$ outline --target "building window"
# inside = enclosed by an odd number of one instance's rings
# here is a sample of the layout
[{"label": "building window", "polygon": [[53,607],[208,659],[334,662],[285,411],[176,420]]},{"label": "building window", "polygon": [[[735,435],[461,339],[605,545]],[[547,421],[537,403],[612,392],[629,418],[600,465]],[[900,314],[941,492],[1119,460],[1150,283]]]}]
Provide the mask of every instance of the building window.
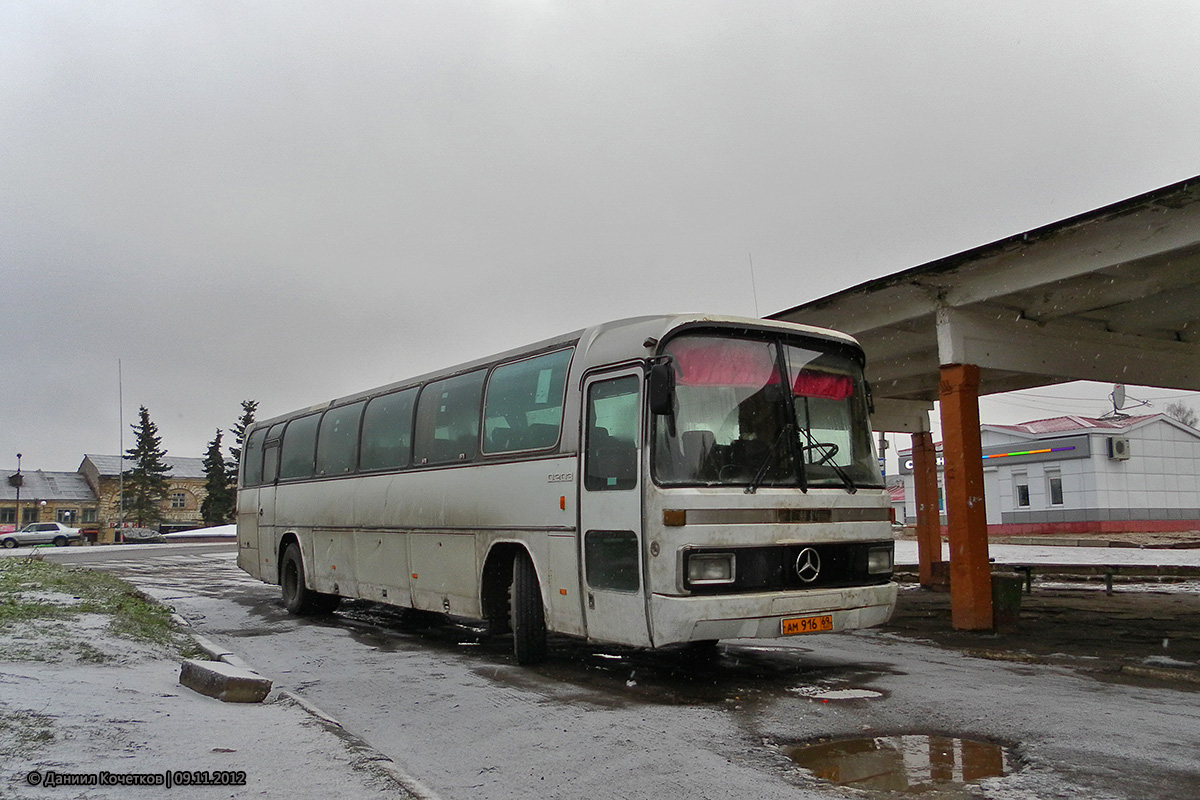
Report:
[{"label": "building window", "polygon": [[0,508],[0,524],[15,524],[16,518],[16,508]]},{"label": "building window", "polygon": [[78,520],[78,509],[67,509],[59,508],[56,512],[56,521],[63,524],[70,526],[74,525]]},{"label": "building window", "polygon": [[1024,474],[1014,474],[1014,489],[1016,504],[1019,507],[1030,507],[1030,496],[1027,476]]},{"label": "building window", "polygon": [[1051,473],[1047,472],[1048,490],[1051,505],[1063,505],[1063,489],[1061,475],[1058,473]]},{"label": "building window", "polygon": [[21,527],[32,524],[38,521],[40,511],[37,507],[29,508],[22,508],[21,519]]},{"label": "building window", "polygon": [[187,506],[187,494],[184,492],[173,492],[170,496],[170,507],[173,509],[185,509]]},{"label": "building window", "polygon": [[97,522],[98,518],[98,511],[94,508],[86,508],[82,510],[81,521],[84,524],[93,524]]}]

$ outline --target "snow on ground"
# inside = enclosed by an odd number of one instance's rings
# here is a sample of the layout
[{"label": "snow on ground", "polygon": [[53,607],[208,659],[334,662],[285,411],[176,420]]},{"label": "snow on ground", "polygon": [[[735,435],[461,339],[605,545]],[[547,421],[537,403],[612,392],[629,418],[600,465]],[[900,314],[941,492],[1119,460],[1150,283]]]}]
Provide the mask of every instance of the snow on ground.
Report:
[{"label": "snow on ground", "polygon": [[207,528],[190,530],[166,534],[163,537],[169,540],[197,538],[200,537],[210,537],[215,538],[219,537],[236,538],[236,524],[225,525]]},{"label": "snow on ground", "polygon": [[[16,798],[77,797],[71,789],[30,785],[52,773],[65,774],[161,775],[166,771],[205,771],[244,781],[243,785],[187,788],[187,796],[201,798],[257,796],[320,800],[331,797],[368,798],[405,796],[392,781],[364,769],[363,758],[299,707],[286,702],[259,704],[230,704],[199,695],[178,684],[179,663],[164,659],[138,659],[132,663],[95,665],[34,662],[4,663],[0,681],[0,749],[7,754],[0,775],[0,795]],[[119,786],[87,788],[86,798],[130,798],[138,790]],[[145,789],[145,797],[155,796],[155,789]]]},{"label": "snow on ground", "polygon": [[[1200,549],[1156,549],[1144,548],[990,544],[989,549],[990,557],[998,564],[1044,564],[1122,566],[1200,566]],[[895,564],[909,566],[918,564],[917,543],[912,540],[897,540],[895,544]],[[949,543],[942,543],[943,559],[949,560]]]}]

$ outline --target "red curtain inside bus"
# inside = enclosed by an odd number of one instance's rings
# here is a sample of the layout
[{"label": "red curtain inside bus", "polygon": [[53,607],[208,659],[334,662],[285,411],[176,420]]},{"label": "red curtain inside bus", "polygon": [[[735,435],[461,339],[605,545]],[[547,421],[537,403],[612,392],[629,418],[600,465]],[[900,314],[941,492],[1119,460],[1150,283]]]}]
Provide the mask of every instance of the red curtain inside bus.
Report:
[{"label": "red curtain inside bus", "polygon": [[729,386],[747,388],[756,388],[779,382],[773,347],[768,343],[734,339],[720,340],[683,338],[672,343],[670,349],[677,366],[677,384],[684,386]]},{"label": "red curtain inside bus", "polygon": [[[779,375],[772,345],[768,343],[733,339],[715,341],[711,339],[684,339],[671,343],[670,350],[677,365],[677,384],[684,386],[729,386],[743,388],[756,388],[779,383]],[[853,391],[852,380],[847,376],[806,369],[797,374],[793,384],[794,395],[842,401],[851,396]]]},{"label": "red curtain inside bus", "polygon": [[819,372],[808,370],[803,370],[796,377],[793,389],[795,395],[816,398],[820,398],[841,401],[851,396],[852,392],[852,382],[848,376]]}]

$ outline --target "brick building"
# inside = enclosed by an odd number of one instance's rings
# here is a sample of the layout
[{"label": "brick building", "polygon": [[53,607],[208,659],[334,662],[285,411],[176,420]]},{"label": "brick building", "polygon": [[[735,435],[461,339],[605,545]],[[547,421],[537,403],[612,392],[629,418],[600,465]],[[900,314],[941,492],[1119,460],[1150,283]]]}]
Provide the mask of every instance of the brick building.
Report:
[{"label": "brick building", "polygon": [[[206,495],[203,459],[169,456],[163,459],[171,471],[168,475],[169,487],[162,509],[163,521],[157,528],[164,533],[201,527],[203,523],[200,508]],[[132,469],[132,460],[114,455],[86,454],[78,471],[86,480],[98,503],[102,542],[121,522],[122,511],[120,501],[121,471]],[[125,519],[126,526],[133,525],[132,521]]]}]

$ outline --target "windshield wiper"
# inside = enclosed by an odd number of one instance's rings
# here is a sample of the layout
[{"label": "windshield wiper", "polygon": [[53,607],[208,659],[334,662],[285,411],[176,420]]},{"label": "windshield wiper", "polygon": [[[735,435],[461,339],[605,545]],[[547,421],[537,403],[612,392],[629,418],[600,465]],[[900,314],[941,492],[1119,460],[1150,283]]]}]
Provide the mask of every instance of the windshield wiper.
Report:
[{"label": "windshield wiper", "polygon": [[[780,444],[789,433],[795,429],[794,425],[789,423],[782,428],[779,435],[773,443],[744,493],[751,494],[755,493],[758,487],[765,478],[766,473],[774,460]],[[802,492],[807,492],[807,482],[803,460],[800,458],[798,467],[799,487]]]},{"label": "windshield wiper", "polygon": [[[847,472],[832,459],[837,454],[837,444],[817,442],[812,436],[810,431],[806,428],[800,428],[809,444],[801,448],[802,450],[821,451],[823,455],[820,459],[813,462],[815,464],[826,464],[831,467],[842,481],[849,494],[854,494],[858,491],[854,482]],[[801,474],[803,474],[804,457],[801,457]]]}]

